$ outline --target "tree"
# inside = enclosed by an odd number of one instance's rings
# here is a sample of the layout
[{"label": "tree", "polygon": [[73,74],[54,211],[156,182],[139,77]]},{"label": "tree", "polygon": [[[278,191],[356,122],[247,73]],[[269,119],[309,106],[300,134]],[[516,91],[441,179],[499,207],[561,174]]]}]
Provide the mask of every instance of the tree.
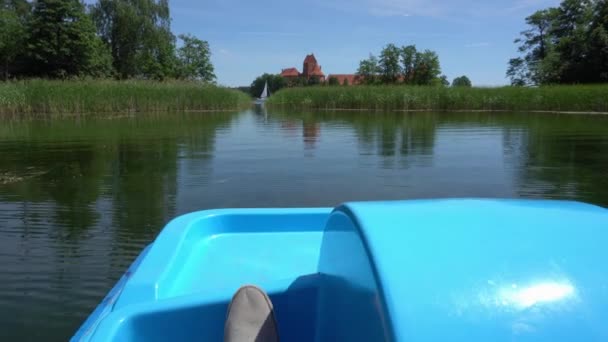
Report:
[{"label": "tree", "polygon": [[347,78],[345,78],[342,85],[345,86],[349,86],[349,82]]},{"label": "tree", "polygon": [[522,58],[514,58],[509,61],[509,64],[506,75],[509,77],[513,86],[526,86],[531,78],[528,70],[526,61]]},{"label": "tree", "polygon": [[462,76],[454,79],[452,83],[452,87],[472,87],[472,84],[470,80],[467,76]]},{"label": "tree", "polygon": [[339,85],[339,81],[338,78],[337,78],[333,76],[330,77],[329,77],[328,81],[328,85],[331,86],[335,86]]},{"label": "tree", "polygon": [[608,1],[598,1],[594,12],[595,14],[591,27],[589,53],[591,69],[591,73],[598,76],[600,82],[608,82]]},{"label": "tree", "polygon": [[[11,73],[11,70],[15,70],[15,62],[19,55],[23,55],[26,35],[26,29],[25,25],[29,11],[29,4],[25,0],[12,2],[5,0],[0,1],[0,60],[2,71],[2,76],[4,80],[8,79]],[[22,10],[24,5],[28,9]]]},{"label": "tree", "polygon": [[533,84],[570,83],[588,83],[608,81],[608,5],[606,0],[563,0],[559,7],[538,11],[526,18],[526,23],[530,28],[521,33],[521,37],[514,42],[520,43],[519,50],[521,57],[510,59],[507,74],[514,85]]},{"label": "tree", "polygon": [[313,86],[320,85],[321,83],[321,81],[319,77],[317,76],[312,76],[308,78],[307,83],[308,86]]},{"label": "tree", "polygon": [[382,81],[385,83],[396,83],[402,73],[401,72],[400,62],[401,50],[393,44],[388,44],[381,52],[379,62],[379,68],[381,75]]},{"label": "tree", "polygon": [[435,80],[439,78],[441,71],[438,55],[434,52],[430,50],[426,50],[420,54],[420,52],[416,53],[413,76],[412,80],[414,84],[421,85],[431,85]]},{"label": "tree", "polygon": [[414,73],[416,66],[416,58],[418,54],[417,50],[415,45],[410,45],[402,48],[401,54],[401,58],[403,65],[402,69],[404,76],[404,83],[409,84],[413,82],[415,76]]},{"label": "tree", "polygon": [[374,55],[370,54],[369,58],[361,61],[359,67],[356,74],[362,77],[364,83],[369,84],[375,84],[378,79],[378,74],[380,73],[380,69],[378,65],[378,59]]},{"label": "tree", "polygon": [[446,87],[450,86],[450,83],[446,75],[441,75],[439,79],[440,82],[442,86]]},{"label": "tree", "polygon": [[282,76],[278,75],[269,74],[265,73],[254,80],[250,87],[252,97],[259,97],[263,90],[266,83],[268,83],[269,92],[272,94],[283,88],[287,86],[287,81]]},{"label": "tree", "polygon": [[110,48],[113,60],[113,65],[119,78],[129,78],[134,77],[154,79],[162,79],[174,76],[176,72],[175,39],[170,30],[170,16],[168,0],[99,0],[91,9],[91,13],[99,33],[103,40]]},{"label": "tree", "polygon": [[103,49],[95,33],[95,27],[90,18],[86,15],[83,4],[77,0],[39,0],[35,2],[31,20],[29,26],[29,37],[26,48],[29,57],[31,61],[30,71],[33,75],[60,78],[71,76],[89,75],[100,76],[109,72],[108,58],[102,56],[108,51]]},{"label": "tree", "polygon": [[179,62],[178,66],[177,75],[180,78],[192,80],[198,80],[207,83],[212,83],[215,81],[216,77],[213,66],[210,59],[211,54],[208,42],[199,39],[193,36],[187,34],[178,35],[183,42],[183,46],[178,49],[177,54]]}]

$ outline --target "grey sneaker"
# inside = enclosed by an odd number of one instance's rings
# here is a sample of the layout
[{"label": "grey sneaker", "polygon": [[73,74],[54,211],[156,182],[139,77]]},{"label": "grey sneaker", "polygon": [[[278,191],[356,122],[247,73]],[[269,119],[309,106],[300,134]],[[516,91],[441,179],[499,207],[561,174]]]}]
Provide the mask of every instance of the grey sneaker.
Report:
[{"label": "grey sneaker", "polygon": [[228,308],[228,312],[224,330],[224,342],[279,342],[277,326],[271,301],[264,291],[254,286],[248,285],[240,288],[234,295]]}]

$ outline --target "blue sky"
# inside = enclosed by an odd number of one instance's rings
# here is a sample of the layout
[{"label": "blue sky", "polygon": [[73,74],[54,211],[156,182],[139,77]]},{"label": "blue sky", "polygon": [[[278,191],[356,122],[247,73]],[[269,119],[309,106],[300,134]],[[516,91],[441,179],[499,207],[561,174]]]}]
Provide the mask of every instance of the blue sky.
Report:
[{"label": "blue sky", "polygon": [[229,86],[249,85],[255,77],[265,72],[278,74],[282,68],[297,67],[301,72],[304,55],[314,52],[325,73],[355,73],[360,60],[372,53],[377,55],[383,46],[390,42],[400,45],[414,44],[420,49],[430,49],[439,53],[442,69],[449,79],[462,75],[468,75],[475,85],[500,85],[508,83],[505,74],[508,59],[517,55],[517,49],[513,41],[525,27],[524,18],[538,9],[559,5],[559,0],[310,0],[306,1],[294,0],[170,0],[173,21],[172,28],[175,34],[190,33],[210,42],[218,83]]}]

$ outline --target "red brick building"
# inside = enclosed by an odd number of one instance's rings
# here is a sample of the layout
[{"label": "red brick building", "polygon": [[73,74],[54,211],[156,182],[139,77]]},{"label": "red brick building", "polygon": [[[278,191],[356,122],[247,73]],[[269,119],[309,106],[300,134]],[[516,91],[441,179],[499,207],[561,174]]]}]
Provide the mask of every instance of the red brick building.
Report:
[{"label": "red brick building", "polygon": [[312,77],[318,77],[321,82],[325,82],[325,76],[320,65],[318,63],[313,53],[309,55],[307,55],[303,63],[303,72],[301,73],[295,68],[291,68],[283,69],[280,75],[288,80],[292,80],[301,77],[308,79]]},{"label": "red brick building", "polygon": [[339,85],[358,85],[364,82],[361,76],[354,74],[333,74],[326,77],[322,70],[322,69],[313,53],[305,57],[303,64],[303,71],[301,74],[297,68],[292,67],[292,68],[283,69],[280,75],[289,81],[295,82],[300,77],[307,80],[313,77],[318,77],[321,82],[325,82],[331,78],[337,78]]}]

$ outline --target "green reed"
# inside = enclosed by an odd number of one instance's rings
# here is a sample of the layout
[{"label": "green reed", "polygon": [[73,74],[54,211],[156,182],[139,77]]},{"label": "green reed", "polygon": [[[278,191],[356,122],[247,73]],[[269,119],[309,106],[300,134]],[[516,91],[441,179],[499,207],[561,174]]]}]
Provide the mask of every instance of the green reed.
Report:
[{"label": "green reed", "polygon": [[521,87],[474,88],[452,87],[432,87],[394,85],[390,86],[322,86],[284,89],[274,94],[268,101],[268,105],[273,106],[309,109],[338,109],[449,111],[457,110],[508,111],[539,111],[608,112],[608,85],[545,86],[535,88]]},{"label": "green reed", "polygon": [[114,113],[188,111],[229,110],[243,108],[250,105],[252,99],[243,92],[226,88],[203,85],[193,82],[114,81],[110,80],[70,81],[29,80],[0,83],[0,116],[17,116],[62,115],[96,113]]}]

